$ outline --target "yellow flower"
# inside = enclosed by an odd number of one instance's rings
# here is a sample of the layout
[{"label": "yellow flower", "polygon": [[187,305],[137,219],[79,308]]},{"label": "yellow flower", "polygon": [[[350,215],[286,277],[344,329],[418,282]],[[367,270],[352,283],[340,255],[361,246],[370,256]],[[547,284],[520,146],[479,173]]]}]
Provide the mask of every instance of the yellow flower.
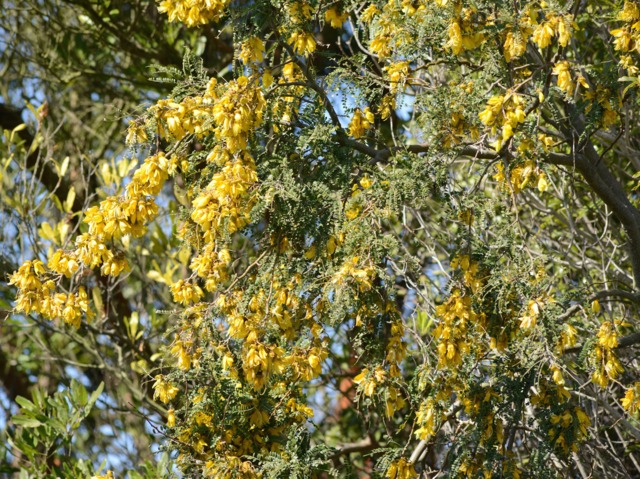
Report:
[{"label": "yellow flower", "polygon": [[356,205],[354,205],[354,206],[345,211],[345,217],[349,220],[351,221],[357,218],[360,214],[361,210],[360,206]]},{"label": "yellow flower", "polygon": [[366,24],[371,22],[375,16],[379,15],[381,12],[375,4],[371,4],[363,11],[361,16],[361,20]]},{"label": "yellow flower", "polygon": [[536,26],[532,35],[532,39],[539,47],[543,49],[547,47],[551,44],[551,40],[554,35],[554,31],[552,26],[550,22],[545,22]]},{"label": "yellow flower", "polygon": [[393,462],[389,467],[386,472],[385,477],[389,479],[410,479],[418,477],[418,475],[414,467],[413,463],[409,462],[405,458],[401,458],[398,460]]},{"label": "yellow flower", "polygon": [[360,182],[359,182],[362,187],[362,188],[366,189],[370,188],[373,184],[373,182],[369,177],[365,175],[360,180]]},{"label": "yellow flower", "polygon": [[153,386],[154,390],[154,394],[153,398],[161,401],[166,404],[174,398],[178,394],[179,390],[177,387],[169,382],[165,381],[163,375],[157,375],[155,378],[155,382]]},{"label": "yellow flower", "polygon": [[293,23],[299,23],[303,22],[312,18],[314,9],[311,5],[305,2],[295,2],[288,7],[287,12],[290,18]]},{"label": "yellow flower", "polygon": [[316,43],[315,39],[311,33],[305,32],[294,32],[289,38],[288,43],[291,44],[294,50],[297,54],[307,56],[313,53],[316,49]]},{"label": "yellow flower", "polygon": [[572,34],[572,29],[573,17],[571,14],[570,15],[558,17],[556,24],[556,33],[558,36],[558,43],[563,47],[567,46],[571,38]]},{"label": "yellow flower", "polygon": [[146,132],[143,126],[132,120],[133,121],[129,121],[129,126],[127,131],[127,135],[125,141],[128,145],[139,143],[145,143],[148,139]]},{"label": "yellow flower", "polygon": [[636,383],[628,388],[624,396],[621,400],[622,407],[630,413],[628,414],[633,414],[637,413],[640,409],[640,382],[636,382]]},{"label": "yellow flower", "polygon": [[473,9],[467,8],[463,10],[463,18],[459,20],[455,20],[450,23],[447,31],[449,38],[444,47],[451,49],[454,54],[458,55],[466,50],[471,50],[477,48],[484,41],[485,37],[483,33],[478,31],[475,31],[474,28],[468,20],[473,12]]},{"label": "yellow flower", "polygon": [[415,432],[416,437],[419,439],[424,440],[428,439],[434,435],[436,431],[438,416],[433,399],[434,398],[430,398],[422,402],[416,416],[417,421],[420,426]]},{"label": "yellow flower", "polygon": [[483,111],[478,115],[482,123],[488,126],[492,126],[498,118],[499,113],[501,112],[504,101],[504,96],[500,95],[496,95],[498,96],[493,96],[488,100],[487,105]]},{"label": "yellow flower", "polygon": [[79,266],[74,253],[67,253],[61,250],[57,250],[49,260],[47,264],[48,268],[51,270],[64,275],[69,278],[78,270]]},{"label": "yellow flower", "polygon": [[520,327],[523,329],[531,329],[536,326],[537,319],[541,312],[542,299],[538,298],[537,300],[529,300],[527,307],[527,312],[521,319],[521,323]]},{"label": "yellow flower", "polygon": [[265,88],[269,88],[273,83],[274,82],[274,78],[270,70],[265,70],[262,77],[262,81],[263,85]]},{"label": "yellow flower", "polygon": [[558,87],[562,90],[569,96],[573,94],[575,87],[575,85],[572,79],[568,61],[564,60],[557,63],[554,67],[552,73],[558,77],[557,81]]},{"label": "yellow flower", "polygon": [[171,350],[172,355],[178,359],[177,367],[181,369],[187,371],[191,368],[192,361],[192,357],[188,350],[192,344],[191,342],[187,343],[184,342],[179,339],[179,336],[177,336],[173,346]]},{"label": "yellow flower", "polygon": [[239,56],[243,63],[247,64],[251,62],[260,62],[264,59],[265,46],[263,41],[259,38],[255,37],[251,37],[242,43],[241,51]]},{"label": "yellow flower", "polygon": [[102,475],[95,475],[90,478],[92,479],[114,479],[114,475],[112,471],[110,470],[108,470],[106,474]]},{"label": "yellow flower", "polygon": [[354,379],[354,383],[360,385],[360,389],[366,397],[370,397],[374,394],[376,387],[376,381],[367,368],[364,368],[361,373],[357,375]]},{"label": "yellow flower", "polygon": [[403,89],[408,77],[410,73],[408,61],[402,61],[398,62],[395,62],[383,68],[389,77],[390,86],[389,86],[392,93],[397,93]]},{"label": "yellow flower", "polygon": [[204,292],[202,290],[197,284],[186,282],[183,280],[179,280],[170,287],[175,302],[185,305],[199,301],[204,296]]},{"label": "yellow flower", "polygon": [[561,333],[560,342],[559,346],[561,352],[568,348],[575,346],[577,343],[577,331],[571,324],[565,323],[563,331]]},{"label": "yellow flower", "polygon": [[400,393],[395,387],[391,386],[388,389],[387,397],[385,403],[385,415],[389,418],[393,417],[395,411],[401,410],[405,406],[405,402]]},{"label": "yellow flower", "polygon": [[[160,152],[155,155],[148,157],[134,174],[131,182],[127,187],[128,194],[132,197],[138,197],[142,195],[156,196],[161,190],[169,176],[170,162],[163,152]],[[104,211],[101,204],[101,210]]]},{"label": "yellow flower", "polygon": [[536,26],[533,32],[532,37],[533,42],[543,49],[550,45],[552,37],[557,36],[559,45],[563,47],[567,46],[572,36],[573,22],[573,15],[548,15],[546,21],[541,23]]},{"label": "yellow flower", "polygon": [[109,276],[117,276],[122,272],[130,270],[129,262],[123,254],[115,254],[111,251],[107,251],[106,258],[103,263],[100,270],[102,275]]},{"label": "yellow flower", "polygon": [[381,34],[378,32],[372,39],[370,43],[370,48],[371,52],[378,55],[380,59],[388,57],[391,53],[391,37],[388,35]]},{"label": "yellow flower", "polygon": [[544,193],[548,188],[548,182],[546,176],[544,172],[541,172],[538,177],[538,181],[537,186],[539,192]]},{"label": "yellow flower", "polygon": [[227,89],[222,97],[213,105],[212,114],[216,127],[215,131],[217,139],[225,141],[229,153],[234,154],[246,148],[250,132],[256,128],[262,123],[263,113],[266,104],[263,93],[254,79],[241,76],[237,80],[228,83]]},{"label": "yellow flower", "polygon": [[330,7],[325,13],[325,18],[328,23],[334,28],[340,28],[347,19],[349,14],[345,13],[340,13],[336,7]]},{"label": "yellow flower", "polygon": [[448,30],[449,39],[446,46],[452,49],[453,53],[457,55],[461,53],[464,49],[463,44],[463,39],[461,30],[460,25],[457,21],[450,23]]},{"label": "yellow flower", "polygon": [[167,414],[167,426],[171,428],[173,428],[175,425],[176,420],[174,408],[170,408]]},{"label": "yellow flower", "polygon": [[179,21],[186,24],[187,26],[192,27],[218,21],[223,14],[225,9],[230,0],[162,0],[159,5],[158,9],[160,12],[167,13],[170,22]]},{"label": "yellow flower", "polygon": [[627,0],[624,4],[623,10],[618,13],[617,18],[623,21],[632,22],[640,20],[640,6],[637,2]]},{"label": "yellow flower", "polygon": [[553,137],[541,133],[539,134],[538,135],[538,139],[542,145],[543,149],[547,152],[548,152],[550,147],[554,145],[554,141]]},{"label": "yellow flower", "polygon": [[615,327],[619,322],[614,323],[607,321],[602,324],[597,334],[598,341],[592,354],[591,361],[595,366],[595,370],[592,375],[592,381],[604,389],[608,384],[609,380],[615,379],[625,370],[615,354],[615,349],[618,345],[618,335]]},{"label": "yellow flower", "polygon": [[634,39],[631,30],[627,27],[611,30],[610,33],[615,38],[614,42],[614,46],[615,50],[618,50],[623,52],[627,52],[631,50],[634,43]]},{"label": "yellow flower", "polygon": [[514,59],[518,58],[524,54],[526,47],[527,39],[523,35],[523,34],[520,30],[508,32],[503,46],[505,58],[507,62],[509,62]]},{"label": "yellow flower", "polygon": [[607,322],[603,323],[597,334],[598,344],[603,347],[609,349],[615,349],[618,345],[618,336],[617,332],[611,322]]},{"label": "yellow flower", "polygon": [[563,386],[565,383],[564,377],[563,377],[561,369],[558,366],[554,365],[551,368],[552,374],[552,378],[555,383],[561,386]]},{"label": "yellow flower", "polygon": [[364,135],[366,131],[372,127],[375,119],[374,115],[367,106],[363,111],[357,108],[352,119],[349,125],[349,134],[355,138],[360,138]]}]

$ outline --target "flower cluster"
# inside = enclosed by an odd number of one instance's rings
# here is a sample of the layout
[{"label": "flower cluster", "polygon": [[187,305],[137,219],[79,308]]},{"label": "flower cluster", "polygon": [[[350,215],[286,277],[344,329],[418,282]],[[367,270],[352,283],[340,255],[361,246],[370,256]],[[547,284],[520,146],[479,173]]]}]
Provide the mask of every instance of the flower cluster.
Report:
[{"label": "flower cluster", "polygon": [[[193,209],[191,213],[191,218],[201,229],[205,241],[211,245],[209,249],[214,248],[213,244],[222,232],[232,233],[245,227],[249,223],[251,209],[255,203],[255,199],[251,194],[251,188],[257,181],[257,175],[253,159],[248,152],[244,152],[234,156],[232,160],[225,164],[208,185],[193,201]],[[208,268],[206,264],[209,260],[196,259],[194,265],[196,271],[203,277],[209,277],[213,270],[213,261]]]},{"label": "flower cluster", "polygon": [[9,283],[18,287],[15,310],[26,314],[37,313],[49,320],[63,319],[65,323],[78,328],[84,315],[89,321],[94,314],[89,305],[89,299],[85,288],[81,286],[76,293],[56,293],[54,280],[41,260],[31,260],[22,264],[19,269],[10,276]]},{"label": "flower cluster", "polygon": [[262,61],[264,57],[265,47],[264,42],[260,38],[256,37],[251,37],[244,41],[241,46],[241,51],[239,55],[244,64],[253,63],[258,63]]},{"label": "flower cluster", "polygon": [[257,83],[257,76],[249,78],[242,76],[226,85],[226,90],[213,106],[212,113],[215,124],[215,134],[219,141],[223,142],[230,153],[234,154],[247,149],[249,136],[262,122],[264,109],[266,103],[262,92]]},{"label": "flower cluster", "polygon": [[553,37],[557,36],[559,46],[566,47],[569,43],[572,37],[573,25],[573,18],[572,14],[558,15],[551,13],[546,13],[546,19],[538,24],[535,28],[532,34],[532,40],[539,48],[544,49],[550,45]]},{"label": "flower cluster", "polygon": [[[555,64],[551,74],[557,76],[557,86],[569,97],[573,96],[576,86],[571,73],[569,61],[563,60]],[[584,88],[589,89],[589,86],[583,76],[579,76],[578,80]]]},{"label": "flower cluster", "polygon": [[373,125],[375,119],[373,113],[367,106],[364,110],[356,109],[349,125],[349,133],[352,137],[356,138],[360,138],[364,136],[367,130],[369,130]]},{"label": "flower cluster", "polygon": [[503,144],[513,136],[517,127],[525,121],[526,117],[525,110],[525,101],[523,96],[517,93],[509,91],[506,95],[497,95],[493,96],[488,100],[486,108],[478,115],[483,124],[492,128],[492,133],[496,132],[498,128],[501,128],[501,134],[492,146],[497,151],[501,149]]},{"label": "flower cluster", "polygon": [[454,368],[461,364],[463,359],[471,350],[468,332],[471,323],[477,321],[478,317],[472,308],[472,299],[468,296],[462,296],[460,290],[455,290],[445,303],[436,307],[436,315],[440,319],[439,323],[432,333],[433,337],[437,339],[438,365],[439,368]]},{"label": "flower cluster", "polygon": [[330,7],[325,13],[325,20],[334,28],[341,28],[343,24],[348,18],[348,13],[344,12],[340,13],[337,7]]},{"label": "flower cluster", "polygon": [[418,477],[418,475],[414,467],[413,463],[408,461],[404,458],[401,458],[391,463],[386,472],[385,477],[389,479],[410,479]]},{"label": "flower cluster", "polygon": [[576,406],[572,408],[568,408],[561,414],[552,414],[550,420],[552,427],[548,432],[551,439],[555,447],[566,454],[577,451],[581,442],[586,438],[588,433],[587,429],[591,426],[591,422],[589,418],[582,408]]},{"label": "flower cluster", "polygon": [[533,32],[536,24],[537,13],[534,8],[530,7],[520,17],[517,22],[517,28],[510,25],[507,26],[507,32],[503,47],[505,60],[509,62],[522,56],[526,50],[527,43]]},{"label": "flower cluster", "polygon": [[193,27],[217,21],[222,17],[229,2],[228,0],[160,0],[158,10],[168,15],[169,21],[178,21],[185,24],[190,27]]},{"label": "flower cluster", "polygon": [[616,379],[624,370],[620,362],[615,353],[618,343],[618,334],[615,327],[621,323],[619,321],[613,322],[606,321],[602,324],[597,334],[597,342],[590,361],[594,364],[595,370],[592,375],[593,382],[603,388],[607,386],[610,380]]},{"label": "flower cluster", "polygon": [[588,103],[585,109],[586,112],[590,112],[594,106],[598,106],[602,112],[602,117],[601,122],[603,127],[606,128],[616,123],[618,116],[618,110],[621,106],[621,97],[614,94],[611,89],[598,84],[596,88],[585,92],[584,97]]},{"label": "flower cluster", "polygon": [[436,433],[442,414],[437,410],[434,398],[430,397],[421,403],[416,415],[417,424],[420,426],[415,432],[415,436],[419,439],[426,440],[430,438]]},{"label": "flower cluster", "polygon": [[359,263],[361,262],[359,257],[355,256],[345,261],[342,267],[334,276],[332,280],[332,284],[337,285],[342,285],[348,282],[353,282],[361,293],[370,290],[372,287],[372,282],[376,275],[376,272],[372,265],[367,265],[361,268],[358,268]]},{"label": "flower cluster", "polygon": [[635,51],[640,53],[640,4],[634,1],[625,1],[623,8],[617,15],[617,20],[624,22],[622,27],[610,31],[611,35],[615,38],[614,43],[615,49],[624,53]]},{"label": "flower cluster", "polygon": [[504,189],[516,193],[523,191],[527,187],[535,187],[541,192],[547,191],[548,183],[546,173],[532,160],[526,160],[523,164],[513,167],[509,173],[508,180],[505,171],[504,163],[497,163],[496,168],[497,172],[493,177],[501,186]]},{"label": "flower cluster", "polygon": [[[486,275],[480,273],[480,268],[478,262],[471,259],[469,255],[465,254],[454,256],[451,262],[451,267],[454,269],[459,269],[462,273],[462,278],[465,284],[474,294],[478,292],[484,283],[484,276]],[[468,221],[473,220],[470,216]]]},{"label": "flower cluster", "polygon": [[[297,292],[297,285],[295,280],[286,284],[273,283],[271,291],[259,290],[249,298],[243,308],[240,299],[240,295],[221,296],[218,302],[218,306],[228,319],[228,334],[232,339],[242,341],[241,364],[247,383],[257,391],[262,390],[274,374],[281,374],[288,370],[297,380],[308,381],[318,376],[321,372],[322,363],[328,355],[325,345],[320,339],[320,329],[313,319],[313,311],[311,306],[300,298]],[[305,329],[311,332],[311,345],[305,348],[295,347],[288,351],[282,346],[271,344],[267,340],[275,331],[288,341],[295,342]],[[234,361],[229,356],[227,363],[230,369]]]},{"label": "flower cluster", "polygon": [[154,399],[158,399],[165,404],[169,403],[171,400],[175,398],[179,391],[179,390],[175,385],[170,382],[165,380],[164,376],[160,375],[156,375],[153,387],[154,391]]},{"label": "flower cluster", "polygon": [[[385,359],[389,365],[389,370],[391,378],[396,378],[401,376],[399,365],[400,365],[407,355],[407,346],[403,339],[405,332],[404,324],[399,318],[391,322],[389,339],[386,348],[386,354]],[[393,308],[393,304],[389,304],[387,309]]]},{"label": "flower cluster", "polygon": [[631,414],[636,414],[640,409],[640,382],[637,382],[630,386],[627,390],[624,397],[621,399],[621,403],[624,409],[628,411],[630,415]]},{"label": "flower cluster", "polygon": [[49,319],[62,318],[69,324],[79,327],[83,315],[90,319],[93,314],[89,308],[89,299],[83,287],[79,288],[77,293],[55,293],[56,284],[53,274],[63,275],[69,278],[79,271],[81,265],[91,268],[100,267],[101,274],[108,276],[117,276],[130,268],[123,251],[115,246],[116,240],[126,244],[131,236],[135,238],[142,236],[146,230],[145,225],[157,215],[158,207],[150,196],[157,195],[168,177],[176,167],[162,152],[146,159],[133,176],[132,181],[128,184],[124,195],[108,197],[98,205],[88,209],[83,220],[88,226],[88,231],[77,236],[74,249],[70,251],[58,250],[53,253],[48,262],[47,267],[40,261],[26,262],[10,279],[19,289],[16,310],[27,312],[34,311]]},{"label": "flower cluster", "polygon": [[195,135],[202,138],[209,133],[213,127],[210,120],[213,104],[217,98],[216,86],[218,81],[214,78],[209,81],[208,87],[203,95],[187,96],[179,103],[170,98],[160,100],[148,110],[156,118],[158,132],[161,137],[170,140],[179,141],[188,135]]},{"label": "flower cluster", "polygon": [[367,397],[371,397],[373,396],[377,386],[383,383],[386,379],[386,371],[379,365],[374,371],[370,371],[368,368],[364,368],[353,380],[355,384],[359,385],[359,390]]},{"label": "flower cluster", "polygon": [[452,18],[447,31],[449,37],[445,47],[450,49],[456,56],[468,50],[472,50],[480,46],[486,38],[484,32],[481,31],[482,26],[471,19],[478,12],[473,8],[462,8],[457,16]]},{"label": "flower cluster", "polygon": [[384,67],[384,71],[388,76],[390,89],[392,94],[402,91],[411,73],[408,61],[397,61],[399,62],[394,62]]},{"label": "flower cluster", "polygon": [[291,34],[289,38],[288,43],[292,45],[294,52],[300,55],[308,56],[313,53],[316,49],[316,41],[313,35],[309,32],[299,31]]},{"label": "flower cluster", "polygon": [[534,328],[540,315],[541,311],[541,306],[542,302],[538,300],[529,300],[527,306],[525,313],[520,319],[520,327],[525,330],[529,330]]},{"label": "flower cluster", "polygon": [[[312,19],[314,8],[306,2],[303,1],[299,2],[294,2],[288,5],[286,12],[290,21],[289,23],[294,31],[288,36],[288,43],[292,46],[295,54],[307,56],[313,53],[316,49],[317,44],[314,36],[312,32],[308,30],[308,22]],[[338,21],[334,17],[333,21]]]}]

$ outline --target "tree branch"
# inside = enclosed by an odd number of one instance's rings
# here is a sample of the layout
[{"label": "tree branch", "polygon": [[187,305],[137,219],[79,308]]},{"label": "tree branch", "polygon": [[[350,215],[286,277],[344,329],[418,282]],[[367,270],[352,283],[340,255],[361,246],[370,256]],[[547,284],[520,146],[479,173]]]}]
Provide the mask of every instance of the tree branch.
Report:
[{"label": "tree branch", "polygon": [[[88,189],[92,191],[97,187],[97,182],[94,177],[90,185],[75,185],[66,178],[60,178],[54,168],[47,161],[42,161],[40,149],[36,149],[26,157],[26,166],[49,192],[56,195],[61,202],[64,202],[68,196],[70,189],[74,186],[76,195],[72,207],[72,211],[81,211],[84,207]],[[24,123],[22,119],[22,111],[7,105],[0,104],[0,127],[4,129],[11,130]],[[34,137],[26,128],[18,133],[23,140],[28,144],[33,143]]]},{"label": "tree branch", "polygon": [[[618,340],[618,345],[614,349],[618,350],[633,346],[640,343],[640,332],[635,332],[623,337]],[[565,349],[563,353],[577,353],[583,350],[584,345],[579,345],[569,348]]]},{"label": "tree branch", "polygon": [[629,200],[621,184],[608,168],[596,150],[590,139],[584,139],[586,127],[584,122],[573,105],[566,105],[570,121],[560,126],[564,135],[568,138],[572,138],[574,144],[583,146],[575,149],[575,167],[581,174],[587,183],[612,211],[622,224],[629,238],[629,254],[631,262],[635,288],[640,290],[640,211]]}]

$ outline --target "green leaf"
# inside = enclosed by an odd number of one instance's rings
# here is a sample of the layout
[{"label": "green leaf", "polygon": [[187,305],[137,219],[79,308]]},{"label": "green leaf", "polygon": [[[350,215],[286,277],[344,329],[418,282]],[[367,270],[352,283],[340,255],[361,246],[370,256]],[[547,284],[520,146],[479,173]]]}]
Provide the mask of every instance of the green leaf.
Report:
[{"label": "green leaf", "polygon": [[64,203],[64,211],[67,212],[71,212],[76,196],[75,188],[72,185],[70,189],[69,189],[67,197]]},{"label": "green leaf", "polygon": [[60,168],[59,175],[60,177],[64,177],[68,168],[70,161],[70,157],[68,156],[66,157],[65,157]]},{"label": "green leaf", "polygon": [[49,223],[45,222],[41,225],[39,233],[42,238],[46,240],[53,241],[54,241],[55,237],[55,233],[53,229]]},{"label": "green leaf", "polygon": [[24,415],[19,414],[12,416],[11,421],[16,425],[21,426],[27,428],[32,428],[39,427],[44,425],[42,422],[35,418]]},{"label": "green leaf", "polygon": [[89,399],[88,406],[93,407],[93,406],[99,397],[102,393],[104,389],[104,382],[101,382],[97,389],[93,391]]},{"label": "green leaf", "polygon": [[21,407],[27,410],[34,411],[35,411],[35,404],[29,400],[21,396],[17,396],[15,400]]},{"label": "green leaf", "polygon": [[80,383],[74,379],[72,379],[71,386],[71,396],[75,404],[80,405],[78,406],[82,407],[86,406],[88,401],[88,394],[86,388]]}]

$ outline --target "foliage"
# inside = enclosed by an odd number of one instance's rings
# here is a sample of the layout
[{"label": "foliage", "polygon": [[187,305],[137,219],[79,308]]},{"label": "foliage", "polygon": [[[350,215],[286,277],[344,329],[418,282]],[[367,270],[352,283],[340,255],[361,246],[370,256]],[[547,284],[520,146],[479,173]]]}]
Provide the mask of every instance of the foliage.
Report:
[{"label": "foliage", "polygon": [[[62,473],[66,476],[83,474],[87,475],[91,469],[81,460],[71,465],[56,463],[56,452],[60,449],[67,450],[74,446],[73,441],[76,431],[89,413],[103,389],[103,384],[89,396],[85,387],[73,380],[69,389],[56,393],[49,398],[44,391],[36,388],[32,392],[33,401],[19,396],[15,400],[20,406],[20,411],[12,417],[12,422],[18,427],[10,440],[13,453],[24,455],[27,465],[26,469],[31,473],[26,477],[46,477],[52,473],[58,475]],[[72,472],[69,467],[79,469],[79,471]]]},{"label": "foliage", "polygon": [[[22,126],[7,129],[1,149],[10,190],[22,187],[23,195],[3,194],[4,209],[16,209],[14,238],[27,244],[19,250],[27,259],[7,278],[16,291],[11,320],[17,327],[34,327],[28,341],[41,349],[41,338],[72,337],[75,369],[108,370],[105,408],[94,413],[97,420],[128,395],[161,437],[150,438],[175,461],[136,474],[226,478],[345,477],[583,477],[631,477],[640,473],[636,453],[640,383],[634,350],[640,342],[640,211],[638,201],[638,79],[640,4],[629,0],[614,6],[600,2],[459,0],[356,2],[162,0],[157,11],[167,15],[166,39],[142,26],[130,40],[135,44],[172,45],[179,34],[185,45],[198,34],[227,48],[228,56],[213,57],[204,50],[186,51],[181,68],[166,61],[154,79],[174,86],[156,99],[147,90],[148,108],[131,112],[123,139],[142,161],[120,155],[123,142],[104,138],[105,152],[114,144],[114,164],[89,169],[76,186],[66,160],[44,157],[57,186],[42,180],[43,194],[34,185],[42,168],[31,156],[60,140],[41,105],[29,147]],[[102,47],[127,78],[138,78],[137,47],[126,49],[132,60],[121,64],[109,47]],[[82,449],[66,440],[75,453],[67,475],[102,474],[84,461]],[[24,413],[12,416],[13,438],[37,419]],[[100,3],[90,11],[119,17],[126,9]],[[26,453],[18,468],[34,475],[40,466]],[[115,40],[128,45],[120,30],[107,28]],[[150,436],[138,421],[131,435]],[[58,204],[55,223],[46,209]]]}]

